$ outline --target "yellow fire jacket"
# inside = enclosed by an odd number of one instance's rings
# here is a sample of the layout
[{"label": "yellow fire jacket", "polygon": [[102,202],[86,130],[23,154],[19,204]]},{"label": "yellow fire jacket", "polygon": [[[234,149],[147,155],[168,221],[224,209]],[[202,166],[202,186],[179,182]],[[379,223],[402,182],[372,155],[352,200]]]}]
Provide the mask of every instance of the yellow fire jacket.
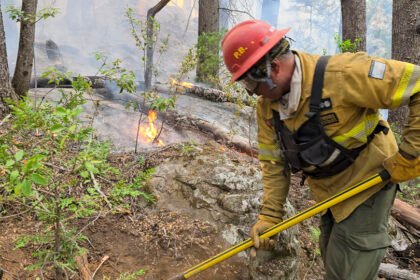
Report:
[{"label": "yellow fire jacket", "polygon": [[[372,57],[364,53],[346,53],[330,57],[325,73],[322,99],[330,102],[321,112],[321,121],[327,134],[336,142],[347,148],[356,148],[367,142],[367,135],[371,134],[380,120],[378,109],[383,108],[393,109],[408,103],[410,111],[407,124],[404,129],[400,149],[414,156],[420,156],[420,67],[409,63]],[[283,204],[287,196],[290,182],[290,175],[277,142],[272,117],[272,109],[278,110],[280,103],[259,97],[257,104],[257,113],[259,156],[262,168],[264,192],[261,208],[261,215],[271,216],[281,218],[283,214]],[[384,160],[397,152],[398,147],[391,129],[386,135],[382,132],[377,135],[360,154],[354,163],[343,171],[330,177],[319,179],[307,178],[315,201],[321,201],[383,169],[382,164]],[[319,56],[295,52],[301,61],[302,73],[301,95],[298,108],[293,118],[283,120],[289,131],[295,132],[307,119],[305,113],[309,111],[309,105],[314,69]],[[352,211],[380,189],[384,184],[379,184],[331,208],[332,213],[337,223],[350,215]],[[381,120],[382,124],[389,127],[387,121]]]}]

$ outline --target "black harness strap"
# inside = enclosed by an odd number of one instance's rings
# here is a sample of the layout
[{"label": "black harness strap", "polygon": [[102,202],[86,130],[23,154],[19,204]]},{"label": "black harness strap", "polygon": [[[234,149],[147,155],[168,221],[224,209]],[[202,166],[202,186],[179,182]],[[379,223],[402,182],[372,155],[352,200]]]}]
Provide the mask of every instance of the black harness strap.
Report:
[{"label": "black harness strap", "polygon": [[[330,57],[328,56],[322,56],[318,61],[315,68],[311,93],[311,97],[309,107],[309,112],[305,114],[309,119],[298,128],[294,134],[288,129],[280,118],[278,111],[272,110],[277,139],[284,154],[287,162],[292,172],[296,172],[300,170],[304,170],[304,175],[316,178],[323,178],[337,174],[345,169],[353,163],[360,153],[373,139],[377,133],[382,132],[386,134],[388,129],[379,123],[375,129],[368,137],[366,143],[355,149],[348,149],[337,143],[327,135],[323,126],[320,120],[320,113],[321,109],[320,104],[322,96],[323,83],[326,66]],[[332,157],[334,149],[341,151],[337,155]],[[310,156],[308,158],[308,151]]]},{"label": "black harness strap", "polygon": [[314,114],[318,114],[320,111],[320,103],[322,96],[323,83],[324,79],[325,69],[327,64],[330,57],[331,56],[321,56],[318,61],[316,65],[313,79],[313,83],[311,93],[311,98],[309,108],[310,106],[310,112],[306,114],[308,118],[312,117]]}]

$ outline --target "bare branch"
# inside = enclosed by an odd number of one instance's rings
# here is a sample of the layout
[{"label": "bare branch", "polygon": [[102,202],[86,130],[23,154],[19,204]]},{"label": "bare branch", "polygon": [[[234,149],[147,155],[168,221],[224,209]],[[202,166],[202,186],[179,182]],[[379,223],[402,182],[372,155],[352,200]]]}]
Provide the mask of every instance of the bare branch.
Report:
[{"label": "bare branch", "polygon": [[247,14],[249,16],[253,19],[255,19],[255,17],[253,15],[246,11],[239,10],[227,8],[219,8],[219,10],[224,10],[230,12],[235,12]]}]

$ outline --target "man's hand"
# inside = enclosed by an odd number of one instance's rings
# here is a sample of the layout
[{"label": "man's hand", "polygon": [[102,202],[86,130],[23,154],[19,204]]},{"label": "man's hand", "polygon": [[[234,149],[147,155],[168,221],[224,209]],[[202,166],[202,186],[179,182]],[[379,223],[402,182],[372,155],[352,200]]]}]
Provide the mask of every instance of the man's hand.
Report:
[{"label": "man's hand", "polygon": [[258,220],[251,229],[250,234],[250,236],[253,241],[254,247],[258,249],[269,250],[275,249],[274,248],[275,244],[275,240],[268,238],[260,238],[259,236],[261,233],[275,225],[281,221],[281,219],[277,218],[260,215]]},{"label": "man's hand", "polygon": [[389,158],[386,159],[383,164],[386,170],[390,173],[392,182],[397,183],[407,181],[416,178],[420,176],[420,157],[415,157],[408,154],[401,150]]}]

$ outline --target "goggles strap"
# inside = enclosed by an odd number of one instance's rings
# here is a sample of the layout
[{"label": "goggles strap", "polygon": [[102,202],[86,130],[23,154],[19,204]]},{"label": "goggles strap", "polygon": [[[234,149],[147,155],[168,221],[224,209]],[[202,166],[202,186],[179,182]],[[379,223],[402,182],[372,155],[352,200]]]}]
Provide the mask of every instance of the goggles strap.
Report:
[{"label": "goggles strap", "polygon": [[266,76],[267,77],[259,78],[258,78],[252,75],[251,71],[247,73],[247,77],[252,80],[258,82],[262,82],[266,83],[269,87],[270,90],[272,90],[277,87],[274,83],[271,78],[271,60],[269,55],[266,55],[265,58]]}]

